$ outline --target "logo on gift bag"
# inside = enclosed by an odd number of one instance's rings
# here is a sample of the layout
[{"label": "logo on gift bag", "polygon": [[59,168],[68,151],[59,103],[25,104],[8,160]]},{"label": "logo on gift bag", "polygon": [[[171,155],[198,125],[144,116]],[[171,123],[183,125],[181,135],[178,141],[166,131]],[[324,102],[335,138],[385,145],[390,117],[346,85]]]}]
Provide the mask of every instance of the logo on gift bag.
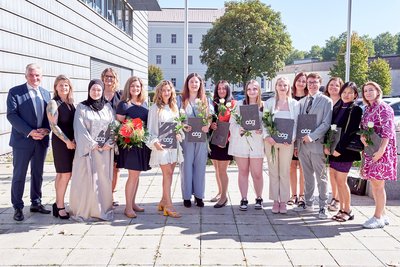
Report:
[{"label": "logo on gift bag", "polygon": [[311,133],[311,129],[301,129],[300,133],[301,132],[303,134],[310,134]]},{"label": "logo on gift bag", "polygon": [[288,134],[284,133],[279,133],[276,135],[280,138],[287,140],[288,138]]},{"label": "logo on gift bag", "polygon": [[201,138],[202,134],[201,132],[192,132],[192,136],[194,137]]},{"label": "logo on gift bag", "polygon": [[246,120],[245,123],[247,125],[255,126],[255,120]]},{"label": "logo on gift bag", "polygon": [[167,137],[163,138],[163,140],[164,143],[172,144],[173,142],[173,138],[171,137]]}]

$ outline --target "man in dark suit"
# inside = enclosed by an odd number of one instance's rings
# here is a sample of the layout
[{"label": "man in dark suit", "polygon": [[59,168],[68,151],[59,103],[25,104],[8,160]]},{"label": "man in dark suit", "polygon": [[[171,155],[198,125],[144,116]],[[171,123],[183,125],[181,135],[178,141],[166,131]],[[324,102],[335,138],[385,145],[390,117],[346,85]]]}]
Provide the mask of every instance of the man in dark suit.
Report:
[{"label": "man in dark suit", "polygon": [[317,181],[319,196],[318,200],[319,204],[319,212],[318,217],[321,219],[327,219],[326,209],[328,196],[328,182],[325,167],[325,156],[323,150],[323,145],[324,137],[331,125],[332,111],[333,105],[331,99],[320,92],[319,89],[322,81],[321,76],[317,73],[310,73],[307,77],[307,87],[309,92],[308,96],[300,100],[300,114],[316,114],[316,126],[315,130],[297,141],[297,152],[295,149],[295,154],[297,153],[303,170],[305,181],[305,202],[299,203],[294,211],[301,211],[303,210],[312,211],[314,199],[315,181]]},{"label": "man in dark suit", "polygon": [[36,64],[29,64],[26,68],[25,77],[28,82],[10,89],[7,98],[7,118],[12,126],[11,136],[9,144],[13,149],[13,173],[11,191],[11,200],[15,210],[13,219],[21,222],[24,218],[23,211],[24,203],[22,199],[23,195],[27,171],[29,163],[31,164],[31,183],[30,192],[31,204],[30,211],[49,214],[50,210],[45,209],[41,202],[42,193],[41,189],[43,178],[43,173],[44,163],[49,143],[49,135],[50,129],[48,120],[45,112],[47,104],[50,99],[50,93],[46,90],[40,87],[42,76],[42,69]]}]

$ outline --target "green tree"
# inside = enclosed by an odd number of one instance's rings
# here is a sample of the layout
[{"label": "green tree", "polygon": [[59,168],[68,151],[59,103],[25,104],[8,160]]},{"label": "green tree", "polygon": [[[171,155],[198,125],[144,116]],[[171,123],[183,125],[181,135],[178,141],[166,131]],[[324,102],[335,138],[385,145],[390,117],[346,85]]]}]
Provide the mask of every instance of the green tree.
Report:
[{"label": "green tree", "polygon": [[371,62],[370,61],[368,72],[368,80],[370,80],[376,82],[380,85],[384,95],[390,95],[391,91],[391,86],[392,80],[390,70],[390,66],[387,61],[381,58],[379,58],[375,60]]},{"label": "green tree", "polygon": [[399,55],[400,55],[400,33],[398,33],[396,34],[397,42],[397,50],[396,54]]},{"label": "green tree", "polygon": [[397,52],[397,41],[396,37],[392,35],[388,32],[386,32],[378,35],[374,40],[374,44],[375,52],[377,56],[387,55],[394,54]]},{"label": "green tree", "polygon": [[322,60],[327,61],[332,61],[336,60],[337,54],[338,56],[339,51],[342,46],[346,41],[347,36],[346,31],[339,36],[340,37],[331,36],[326,42],[325,46],[322,50],[321,54],[322,56]]},{"label": "green tree", "polygon": [[305,57],[306,52],[305,51],[301,51],[296,49],[292,49],[292,50],[288,57],[285,61],[285,65],[289,65],[294,63],[295,59],[296,60],[304,59]]},{"label": "green tree", "polygon": [[234,1],[226,2],[225,5],[226,10],[224,15],[215,21],[212,27],[203,38],[200,48],[202,52],[201,58],[201,62],[207,65],[206,79],[210,78],[216,81],[220,79],[228,80],[231,83],[244,83],[253,78],[264,76],[269,80],[276,76],[276,72],[282,68],[286,59],[291,51],[291,40],[284,24],[282,23],[280,13],[274,11],[268,6],[264,4],[259,0],[245,0],[238,2]]},{"label": "green tree", "polygon": [[[350,72],[350,80],[354,82],[358,85],[362,85],[367,81],[368,63],[368,52],[363,40],[359,37],[357,33],[353,33],[351,39]],[[329,74],[331,76],[336,76],[341,77],[345,82],[345,61],[346,43],[344,43],[341,48],[337,56],[337,64],[333,65],[333,69],[332,67]]]},{"label": "green tree", "polygon": [[360,37],[364,42],[366,46],[368,51],[368,55],[369,57],[373,57],[375,56],[375,52],[373,38],[372,38],[368,35],[364,35]]},{"label": "green tree", "polygon": [[148,68],[148,85],[154,88],[162,79],[163,81],[163,74],[161,68],[160,68],[157,66],[153,65],[149,65]]},{"label": "green tree", "polygon": [[310,51],[306,53],[305,57],[308,58],[315,58],[319,60],[323,59],[322,58],[322,54],[323,48],[321,48],[321,47],[317,45],[313,45],[310,50]]}]

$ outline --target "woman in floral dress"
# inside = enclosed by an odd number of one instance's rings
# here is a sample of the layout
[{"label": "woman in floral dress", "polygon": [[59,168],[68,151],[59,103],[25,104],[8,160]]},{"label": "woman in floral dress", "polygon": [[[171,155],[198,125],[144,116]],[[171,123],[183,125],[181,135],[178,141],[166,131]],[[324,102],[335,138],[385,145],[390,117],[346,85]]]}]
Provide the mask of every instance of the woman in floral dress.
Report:
[{"label": "woman in floral dress", "polygon": [[[375,211],[374,216],[366,221],[362,226],[366,228],[382,228],[389,223],[385,214],[386,197],[385,184],[386,180],[397,180],[397,161],[396,140],[394,122],[394,112],[390,106],[381,100],[383,93],[379,85],[374,82],[368,82],[362,86],[362,97],[367,106],[361,121],[361,129],[367,129],[369,121],[374,123],[373,129],[382,139],[378,151],[373,154],[373,156],[369,156],[363,153],[364,161],[361,171],[361,176],[365,179],[369,180],[372,187],[372,191],[375,202]],[[362,134],[361,140],[365,146],[368,146],[366,140],[366,136]]]}]

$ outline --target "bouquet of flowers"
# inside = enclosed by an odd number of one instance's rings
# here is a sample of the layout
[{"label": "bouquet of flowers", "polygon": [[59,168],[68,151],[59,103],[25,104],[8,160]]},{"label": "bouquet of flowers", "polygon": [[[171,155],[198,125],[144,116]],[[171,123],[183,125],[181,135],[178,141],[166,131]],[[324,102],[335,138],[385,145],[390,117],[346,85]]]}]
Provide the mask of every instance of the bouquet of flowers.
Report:
[{"label": "bouquet of flowers", "polygon": [[[274,122],[273,118],[273,114],[272,110],[270,111],[265,111],[262,118],[263,123],[265,127],[268,131],[270,136],[275,135],[279,133]],[[271,146],[271,152],[273,163],[275,159],[275,146]]]},{"label": "bouquet of flowers", "polygon": [[[233,110],[231,110],[231,115],[233,115],[235,119],[235,121],[240,127],[242,120],[242,116],[238,114],[237,109],[237,104]],[[247,138],[252,136],[252,132],[248,130],[244,130],[244,132],[240,134],[242,135],[240,136],[245,136],[247,142],[251,150],[253,150]]]},{"label": "bouquet of flowers", "polygon": [[187,118],[185,114],[185,110],[184,109],[180,109],[179,112],[179,116],[174,119],[174,120],[177,124],[175,128],[175,131],[178,135],[184,127],[183,122],[186,121]]},{"label": "bouquet of flowers", "polygon": [[365,136],[366,138],[366,143],[369,145],[374,145],[373,141],[372,141],[371,137],[374,132],[374,122],[368,122],[367,125],[367,129],[361,129],[359,133],[360,134]]},{"label": "bouquet of flowers", "polygon": [[208,125],[210,116],[208,116],[207,107],[207,105],[202,102],[199,98],[196,98],[195,102],[197,106],[197,110],[198,112],[197,117],[202,119],[203,126]]},{"label": "bouquet of flowers", "polygon": [[327,135],[326,141],[324,143],[324,147],[329,149],[330,150],[332,145],[334,141],[334,137],[337,132],[337,126],[336,124],[332,124],[326,135]]},{"label": "bouquet of flowers", "polygon": [[147,129],[144,128],[143,121],[139,118],[127,118],[120,124],[115,126],[113,130],[114,134],[117,144],[125,148],[131,149],[133,146],[137,147],[142,148],[143,142],[147,141],[149,135]]}]

